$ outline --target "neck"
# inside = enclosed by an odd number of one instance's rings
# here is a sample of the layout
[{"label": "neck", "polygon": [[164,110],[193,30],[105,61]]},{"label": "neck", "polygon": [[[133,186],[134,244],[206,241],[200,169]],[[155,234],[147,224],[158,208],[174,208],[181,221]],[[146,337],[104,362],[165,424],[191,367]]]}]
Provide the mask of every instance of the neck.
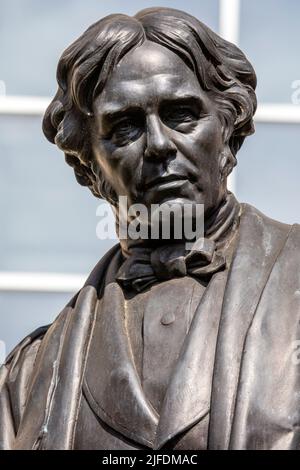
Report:
[{"label": "neck", "polygon": [[205,221],[205,228],[204,230],[205,236],[216,243],[218,247],[221,246],[229,240],[227,239],[231,239],[231,235],[235,234],[238,223],[241,210],[240,204],[232,193],[227,192],[226,196],[215,210],[211,214]]},{"label": "neck", "polygon": [[[239,219],[240,211],[240,205],[233,194],[228,191],[221,203],[204,219],[204,237],[214,241],[219,249],[227,245],[235,234]],[[140,247],[141,249],[146,248],[155,248],[161,245],[175,243],[179,244],[189,242],[190,244],[191,240],[181,239],[141,239],[134,240],[129,237],[120,239],[121,250],[125,258],[126,257],[130,256],[132,248]],[[117,234],[119,229],[119,222],[116,211],[116,220]]]}]

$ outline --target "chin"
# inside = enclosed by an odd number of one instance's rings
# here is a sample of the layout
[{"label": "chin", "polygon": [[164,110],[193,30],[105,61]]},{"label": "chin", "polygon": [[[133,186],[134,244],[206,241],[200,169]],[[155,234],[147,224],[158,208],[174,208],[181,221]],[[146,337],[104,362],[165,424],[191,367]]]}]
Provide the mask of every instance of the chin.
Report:
[{"label": "chin", "polygon": [[202,204],[198,202],[199,206],[198,207],[196,201],[185,197],[174,197],[172,198],[166,198],[157,202],[158,206],[156,209],[152,208],[151,211],[151,217],[152,223],[156,223],[160,216],[160,214],[164,214],[165,220],[169,220],[169,214],[173,213],[175,219],[180,220],[185,220],[199,218],[203,217],[204,212],[204,208]]},{"label": "chin", "polygon": [[189,205],[204,204],[204,199],[202,195],[203,194],[191,195],[184,195],[167,194],[163,195],[156,195],[152,198],[145,201],[145,205],[150,208],[151,204],[156,204],[160,205],[165,204],[171,205],[175,204],[184,205],[184,204]]},{"label": "chin", "polygon": [[181,197],[167,197],[158,202],[159,205],[165,204],[170,206],[178,204],[179,205],[195,205],[196,203],[196,201],[191,199],[187,197],[183,197],[179,196]]}]

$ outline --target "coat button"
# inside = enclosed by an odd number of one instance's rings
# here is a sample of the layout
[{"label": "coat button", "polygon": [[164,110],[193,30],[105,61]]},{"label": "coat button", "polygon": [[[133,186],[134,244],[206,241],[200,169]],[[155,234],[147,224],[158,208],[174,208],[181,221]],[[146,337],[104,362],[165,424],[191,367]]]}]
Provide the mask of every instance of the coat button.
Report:
[{"label": "coat button", "polygon": [[161,324],[165,325],[166,326],[172,324],[175,320],[176,318],[174,313],[173,312],[169,312],[165,314],[164,314],[162,318],[161,319]]}]

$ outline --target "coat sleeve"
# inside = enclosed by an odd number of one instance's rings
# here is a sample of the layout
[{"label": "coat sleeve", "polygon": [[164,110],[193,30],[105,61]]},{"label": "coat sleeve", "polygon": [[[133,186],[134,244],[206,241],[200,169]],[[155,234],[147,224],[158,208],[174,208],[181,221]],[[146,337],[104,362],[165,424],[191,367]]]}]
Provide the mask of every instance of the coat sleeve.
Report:
[{"label": "coat sleeve", "polygon": [[8,450],[12,448],[20,423],[30,388],[30,384],[36,358],[42,339],[48,328],[49,327],[41,327],[25,338],[11,353],[4,364],[0,369],[0,450]]}]

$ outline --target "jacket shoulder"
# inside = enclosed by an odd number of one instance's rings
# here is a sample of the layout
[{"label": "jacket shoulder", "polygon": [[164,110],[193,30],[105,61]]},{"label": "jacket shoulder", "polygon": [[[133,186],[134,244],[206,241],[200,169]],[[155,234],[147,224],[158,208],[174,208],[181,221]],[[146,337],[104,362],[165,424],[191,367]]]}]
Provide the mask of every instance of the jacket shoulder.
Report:
[{"label": "jacket shoulder", "polygon": [[289,273],[293,269],[299,272],[300,260],[300,224],[296,223],[292,224],[287,224],[271,218],[264,214],[256,208],[248,204],[242,204],[243,212],[247,214],[249,222],[253,221],[253,218],[258,219],[264,233],[263,239],[266,241],[271,240],[274,235],[280,239],[281,239],[281,248],[280,252],[283,256],[279,256],[279,261],[288,260],[292,261],[289,267]]},{"label": "jacket shoulder", "polygon": [[268,216],[255,207],[251,205],[246,203],[242,203],[241,205],[243,213],[247,213],[249,217],[254,217],[260,219],[260,222],[271,230],[279,230],[284,231],[288,233],[292,228],[295,224],[293,225],[282,222],[272,218]]},{"label": "jacket shoulder", "polygon": [[4,365],[8,366],[8,365],[14,363],[17,357],[19,357],[24,352],[25,352],[31,348],[34,348],[37,343],[39,344],[47,332],[51,325],[42,326],[36,329],[31,333],[24,338],[21,342],[16,345],[14,349],[10,352],[5,361]]}]

